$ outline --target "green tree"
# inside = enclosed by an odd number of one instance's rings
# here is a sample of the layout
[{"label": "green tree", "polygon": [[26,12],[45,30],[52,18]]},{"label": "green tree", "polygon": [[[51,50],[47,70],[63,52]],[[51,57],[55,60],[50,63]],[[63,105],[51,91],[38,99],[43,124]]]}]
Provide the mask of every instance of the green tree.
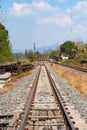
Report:
[{"label": "green tree", "polygon": [[36,61],[41,60],[41,55],[37,50],[34,54],[35,61],[36,60],[38,60]]},{"label": "green tree", "polygon": [[20,60],[24,60],[25,59],[25,55],[23,53],[19,52],[20,53],[14,53],[15,60],[20,61]]},{"label": "green tree", "polygon": [[9,40],[9,37],[8,32],[5,27],[5,26],[0,23],[0,62],[11,61],[15,60],[14,59],[14,57],[11,50],[11,44]]},{"label": "green tree", "polygon": [[51,59],[53,59],[58,60],[60,53],[60,51],[58,50],[53,50],[55,51],[51,51],[49,57]]},{"label": "green tree", "polygon": [[65,53],[70,55],[71,58],[74,58],[76,54],[78,49],[77,48],[77,47],[74,42],[70,41],[67,41],[63,43],[60,47],[60,49],[61,53]]},{"label": "green tree", "polygon": [[29,50],[25,50],[25,56],[26,58],[31,60],[32,59],[34,58],[34,54],[32,50],[30,48]]}]

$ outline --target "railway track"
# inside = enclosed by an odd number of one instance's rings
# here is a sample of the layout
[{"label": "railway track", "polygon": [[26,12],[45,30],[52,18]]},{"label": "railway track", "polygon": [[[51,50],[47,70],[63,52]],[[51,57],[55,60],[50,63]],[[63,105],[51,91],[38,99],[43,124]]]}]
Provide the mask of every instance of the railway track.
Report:
[{"label": "railway track", "polygon": [[87,68],[79,67],[75,66],[65,65],[57,62],[53,62],[56,64],[67,67],[73,69],[83,72],[87,73]]},{"label": "railway track", "polygon": [[10,123],[14,115],[8,115],[10,114],[6,115],[0,115],[0,130],[6,130],[8,129],[6,128],[10,126],[11,129],[11,124],[12,123]]},{"label": "railway track", "polygon": [[72,123],[64,106],[62,97],[61,96],[57,89],[57,88],[50,74],[45,65],[41,65],[40,69],[34,82],[30,93],[29,96],[28,100],[23,110],[20,114],[14,126],[14,130],[78,130],[78,128],[74,128],[73,123]]}]

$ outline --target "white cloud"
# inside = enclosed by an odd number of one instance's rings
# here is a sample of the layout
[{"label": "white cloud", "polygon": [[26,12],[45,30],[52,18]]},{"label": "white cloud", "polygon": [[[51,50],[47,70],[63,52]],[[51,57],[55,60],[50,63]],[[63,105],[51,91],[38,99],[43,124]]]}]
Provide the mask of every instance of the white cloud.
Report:
[{"label": "white cloud", "polygon": [[[71,2],[68,3],[69,0],[53,0],[53,2],[57,3],[56,5],[51,3],[50,0],[31,0],[33,1],[30,5],[29,3],[23,4],[25,3],[18,4],[20,3],[14,3],[12,7],[10,9],[10,14],[16,17],[22,16],[26,16],[27,18],[27,23],[25,17],[25,21],[23,21],[24,26],[21,28],[21,24],[19,22],[20,26],[19,25],[18,29],[23,29],[24,30],[20,32],[21,37],[21,41],[16,43],[18,44],[22,42],[25,48],[25,45],[27,42],[31,44],[30,46],[32,46],[33,40],[37,43],[43,44],[44,38],[46,43],[47,44],[52,43],[57,41],[60,43],[65,40],[68,39],[79,37],[82,38],[87,39],[87,35],[86,37],[87,31],[87,25],[86,27],[87,19],[87,3],[85,0],[77,2],[74,6],[75,7],[65,9],[66,4],[61,7],[65,7],[63,8],[59,8],[58,5],[62,5],[59,2],[67,2],[67,6],[69,7],[69,3]],[[70,32],[72,26],[72,37]],[[71,19],[71,10],[72,12],[72,22]],[[18,36],[19,36],[17,31],[15,31],[17,35]],[[15,24],[15,21],[12,22]],[[29,32],[29,33],[25,33],[25,32]],[[45,2],[48,1],[49,3]],[[26,45],[29,46],[29,45],[30,44]],[[65,3],[61,3],[63,4]],[[25,23],[26,21],[26,25]],[[27,24],[28,22],[28,26]],[[26,36],[24,35],[26,34]],[[40,42],[36,42],[38,41]],[[50,3],[52,4],[49,4]],[[29,17],[30,16],[32,17]],[[21,20],[22,22],[22,19]],[[39,44],[38,45],[39,47]]]},{"label": "white cloud", "polygon": [[32,5],[36,7],[41,9],[42,8],[43,9],[52,7],[46,2],[40,1],[42,2],[33,2]]},{"label": "white cloud", "polygon": [[72,13],[72,21],[71,19],[72,24],[72,28],[73,36],[76,37],[78,36],[79,38],[79,36],[85,38],[85,34],[87,33],[87,26],[86,25],[87,21],[86,23],[87,19],[87,1],[85,0],[77,2],[77,4],[71,8],[69,8],[68,7],[67,12],[70,16],[71,18],[71,11]]},{"label": "white cloud", "polygon": [[29,9],[29,5],[27,4],[20,4],[14,3],[12,8],[10,8],[10,13],[11,15],[20,16],[25,15],[29,15],[33,12]]},{"label": "white cloud", "polygon": [[42,13],[46,13],[51,12],[52,13],[53,11],[53,14],[55,10],[55,12],[59,10],[61,10],[57,7],[58,8],[54,7],[46,2],[41,1],[39,2],[33,2],[31,5],[31,7],[33,11],[38,13],[38,14]]},{"label": "white cloud", "polygon": [[76,6],[74,8],[75,10],[79,10],[86,9],[87,7],[87,1],[81,1],[79,2],[78,2]]},{"label": "white cloud", "polygon": [[63,11],[59,8],[57,6],[57,8],[53,6],[52,6],[46,2],[41,1],[39,2],[34,2],[36,1],[32,2],[32,4],[22,4],[14,3],[12,8],[10,8],[10,14],[16,16],[24,16],[29,15],[38,16],[37,18],[37,22],[41,24],[41,23],[48,24],[46,23],[61,25],[61,26],[65,26],[69,24],[70,24],[70,20],[69,16],[65,15]]},{"label": "white cloud", "polygon": [[[10,13],[11,15],[20,16],[30,16],[30,15],[34,17],[39,24],[56,24],[57,26],[66,27],[70,26],[72,21],[71,20],[70,16],[71,10],[72,10],[72,14],[74,19],[73,18],[73,22],[77,22],[75,21],[78,20],[78,17],[82,18],[83,16],[87,16],[87,2],[85,1],[81,1],[79,2],[71,9],[69,9],[69,8],[64,11],[63,9],[56,7],[51,5],[46,2],[42,1],[35,1],[35,0],[30,4],[22,4],[14,3],[12,8],[10,8]],[[76,26],[75,32],[76,34],[77,30],[82,29],[84,32],[84,29],[80,26]],[[58,0],[56,1],[60,1],[63,2],[67,0]]]},{"label": "white cloud", "polygon": [[39,2],[32,2],[32,4],[23,4],[13,3],[13,7],[11,8],[10,9],[10,14],[12,15],[19,16],[32,15],[33,15],[37,13],[38,14],[44,12],[51,12],[55,10],[55,11],[59,9],[57,8],[55,8],[51,6],[51,5],[46,2],[41,1]]},{"label": "white cloud", "polygon": [[87,17],[87,1],[79,1],[72,9],[72,10],[74,14],[77,18],[83,17]]},{"label": "white cloud", "polygon": [[57,24],[59,26],[64,26],[62,27],[67,26],[71,24],[71,21],[69,16],[58,16],[60,17],[55,16],[57,17],[53,16],[54,17],[51,16],[49,17],[46,18],[46,17],[39,20],[39,23],[54,24]]}]

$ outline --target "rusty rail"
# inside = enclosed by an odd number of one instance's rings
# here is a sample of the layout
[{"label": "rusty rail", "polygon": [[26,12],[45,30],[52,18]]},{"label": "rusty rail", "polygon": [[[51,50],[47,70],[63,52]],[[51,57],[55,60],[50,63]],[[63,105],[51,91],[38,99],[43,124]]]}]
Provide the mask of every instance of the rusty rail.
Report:
[{"label": "rusty rail", "polygon": [[53,63],[60,65],[61,66],[63,66],[76,70],[87,73],[87,68],[86,68],[75,66],[66,65],[56,62]]},{"label": "rusty rail", "polygon": [[67,111],[66,111],[64,106],[59,95],[60,95],[60,94],[51,76],[46,66],[45,66],[48,76],[54,91],[57,98],[59,102],[59,103],[64,115],[68,125],[70,129],[71,130],[75,130],[74,126],[73,125],[69,116],[68,115]]},{"label": "rusty rail", "polygon": [[21,123],[19,130],[23,130],[25,125],[25,122],[27,118],[31,105],[32,100],[34,96],[36,89],[39,76],[41,68],[41,66],[39,70],[39,71],[36,77],[32,86],[32,87],[29,97],[26,109],[25,108],[24,116]]},{"label": "rusty rail", "polygon": [[[38,79],[39,79],[39,73],[40,75],[41,66],[40,69],[36,77],[32,86],[32,87],[28,100],[27,106],[24,112],[24,115],[22,120],[20,126],[19,130],[24,130],[26,120],[31,107],[31,104],[36,91]],[[69,130],[75,130],[75,129],[72,123],[70,118],[69,118],[68,114],[65,109],[63,104],[59,95],[60,95],[60,94],[51,76],[46,66],[45,66],[49,79],[51,83],[51,84],[56,96],[59,103],[64,116],[66,120],[67,124],[69,128]]]}]

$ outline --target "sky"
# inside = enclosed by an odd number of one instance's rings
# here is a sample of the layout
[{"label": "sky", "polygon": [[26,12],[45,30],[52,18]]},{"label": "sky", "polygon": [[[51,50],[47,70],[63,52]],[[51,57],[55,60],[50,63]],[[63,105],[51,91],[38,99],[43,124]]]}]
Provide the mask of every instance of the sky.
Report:
[{"label": "sky", "polygon": [[87,41],[87,0],[0,0],[0,22],[6,26],[6,28],[9,32],[9,38],[12,45],[13,50],[18,50],[33,49],[35,43],[36,48],[44,47],[49,46],[53,44],[58,44],[58,46],[64,43],[65,41],[70,40],[80,40]]}]

